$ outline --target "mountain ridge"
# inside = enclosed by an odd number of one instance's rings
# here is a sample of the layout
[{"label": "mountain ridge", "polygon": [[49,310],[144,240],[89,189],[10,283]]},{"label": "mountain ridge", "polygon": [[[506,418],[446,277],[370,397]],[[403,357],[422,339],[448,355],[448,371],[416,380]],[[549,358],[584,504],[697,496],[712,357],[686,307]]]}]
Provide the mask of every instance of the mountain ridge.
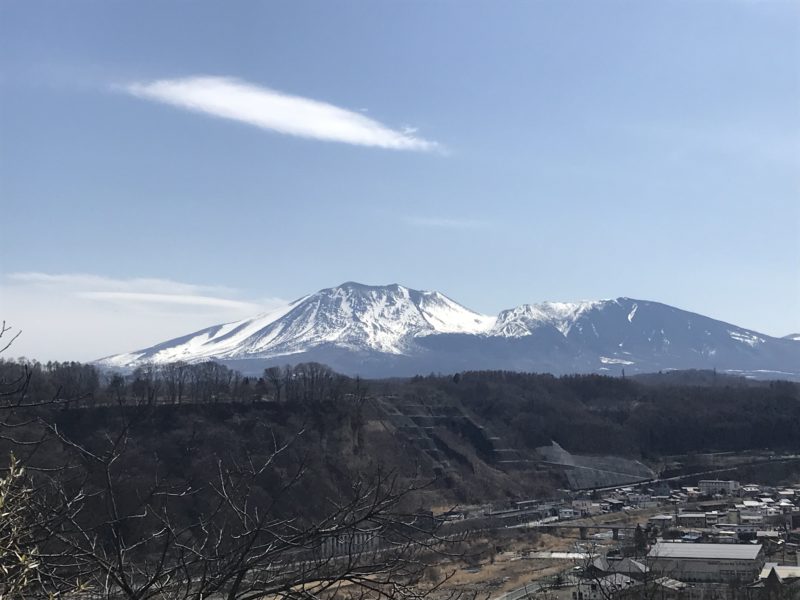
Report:
[{"label": "mountain ridge", "polygon": [[209,327],[144,349],[96,360],[103,367],[130,369],[145,363],[220,361],[255,375],[267,366],[313,360],[326,363],[346,373],[367,376],[402,376],[439,371],[446,372],[485,368],[562,373],[583,372],[616,373],[627,368],[631,373],[686,368],[713,368],[751,376],[800,378],[800,345],[789,339],[777,338],[654,301],[623,297],[601,300],[523,304],[491,316],[472,311],[438,291],[420,291],[397,284],[377,286],[348,282],[301,297],[278,309],[248,319]]}]

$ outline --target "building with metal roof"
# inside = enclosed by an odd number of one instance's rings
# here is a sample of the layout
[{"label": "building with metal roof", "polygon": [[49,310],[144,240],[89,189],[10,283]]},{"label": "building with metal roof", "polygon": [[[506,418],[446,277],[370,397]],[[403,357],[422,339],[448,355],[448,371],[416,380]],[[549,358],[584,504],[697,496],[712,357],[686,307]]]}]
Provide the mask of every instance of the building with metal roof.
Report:
[{"label": "building with metal roof", "polygon": [[650,558],[660,557],[683,558],[748,559],[755,559],[763,549],[759,544],[728,544],[696,543],[688,544],[672,542],[662,542],[654,545],[649,554]]},{"label": "building with metal roof", "polygon": [[762,546],[757,544],[721,544],[660,542],[653,546],[648,555],[648,560],[653,571],[662,575],[688,582],[751,582],[757,579],[763,567],[765,560]]}]

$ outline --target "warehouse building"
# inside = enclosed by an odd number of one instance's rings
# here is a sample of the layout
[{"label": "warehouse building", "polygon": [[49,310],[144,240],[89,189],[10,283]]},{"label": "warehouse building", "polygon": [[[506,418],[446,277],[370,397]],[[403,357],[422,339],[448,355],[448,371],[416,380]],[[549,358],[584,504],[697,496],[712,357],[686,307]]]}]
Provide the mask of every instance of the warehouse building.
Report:
[{"label": "warehouse building", "polygon": [[734,582],[747,583],[757,580],[765,562],[762,546],[754,544],[740,544],[674,543],[660,542],[653,546],[648,556],[652,570],[661,575],[687,582],[700,583],[713,582],[730,583]]}]

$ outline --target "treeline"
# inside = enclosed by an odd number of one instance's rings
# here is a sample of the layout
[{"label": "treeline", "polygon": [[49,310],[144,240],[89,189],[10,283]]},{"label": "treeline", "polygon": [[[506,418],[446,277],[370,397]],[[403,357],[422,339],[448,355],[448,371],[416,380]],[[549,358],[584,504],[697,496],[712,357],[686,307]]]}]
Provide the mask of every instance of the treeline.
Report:
[{"label": "treeline", "polygon": [[288,446],[270,468],[264,495],[269,498],[273,484],[280,489],[282,474],[309,469],[317,475],[297,483],[292,495],[285,494],[272,510],[299,515],[297,500],[302,497],[303,514],[321,514],[325,500],[358,479],[358,472],[373,475],[385,467],[401,474],[404,461],[382,452],[364,453],[366,387],[361,380],[344,376],[321,364],[313,363],[266,369],[262,377],[249,377],[218,363],[144,365],[127,374],[107,371],[79,362],[37,362],[0,360],[0,397],[14,409],[10,417],[0,409],[0,432],[11,427],[15,435],[0,438],[0,456],[18,455],[37,470],[57,469],[74,461],[63,453],[70,445],[51,438],[45,446],[34,442],[48,437],[47,427],[54,428],[78,446],[100,456],[110,440],[122,435],[132,441],[125,453],[126,476],[147,478],[155,470],[167,481],[179,478],[194,487],[215,472],[217,460],[233,464],[271,455],[278,447]]},{"label": "treeline", "polygon": [[[122,461],[126,478],[146,480],[154,471],[167,482],[179,480],[193,489],[201,489],[204,479],[214,475],[219,460],[229,465],[248,463],[256,456],[263,460],[280,447],[288,446],[263,474],[259,493],[268,499],[282,486],[287,473],[309,471],[314,475],[303,479],[271,506],[281,516],[322,515],[326,502],[363,476],[369,479],[386,470],[410,479],[419,471],[387,431],[366,432],[367,387],[362,380],[341,375],[324,365],[313,363],[266,369],[261,377],[249,377],[218,363],[144,365],[127,374],[107,371],[80,362],[37,362],[0,360],[0,399],[5,388],[20,391],[4,396],[14,409],[12,417],[4,417],[0,409],[0,429],[13,428],[14,436],[0,437],[0,457],[13,452],[38,470],[56,469],[73,463],[70,445],[47,434],[48,427],[93,455],[102,455],[109,442],[122,435],[129,440]],[[34,443],[48,437],[46,446]],[[135,487],[120,486],[134,494]],[[193,501],[200,501],[204,495],[198,493]]]},{"label": "treeline", "polygon": [[103,371],[92,365],[75,362],[41,362],[22,360],[0,360],[0,383],[27,379],[26,394],[28,399],[37,402],[56,401],[69,408],[117,405],[167,404],[276,401],[301,402],[337,401],[349,394],[363,397],[365,390],[362,380],[345,377],[318,363],[312,363],[266,369],[261,377],[248,377],[217,362],[192,363],[146,364],[127,374]]}]

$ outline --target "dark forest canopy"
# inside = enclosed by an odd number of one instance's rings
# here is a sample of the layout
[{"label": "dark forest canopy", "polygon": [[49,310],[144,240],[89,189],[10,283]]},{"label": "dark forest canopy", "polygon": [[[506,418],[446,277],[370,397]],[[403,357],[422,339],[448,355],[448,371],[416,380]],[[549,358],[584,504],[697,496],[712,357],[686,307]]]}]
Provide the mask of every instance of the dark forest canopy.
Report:
[{"label": "dark forest canopy", "polygon": [[780,381],[752,385],[734,378],[720,378],[717,385],[649,384],[630,379],[593,375],[554,376],[508,372],[469,372],[453,377],[418,378],[398,388],[416,388],[419,394],[440,394],[463,403],[487,425],[510,437],[512,442],[530,448],[547,445],[552,439],[574,453],[613,453],[651,458],[662,455],[715,450],[780,449],[796,450],[800,444],[800,384]]},{"label": "dark forest canopy", "polygon": [[455,403],[481,423],[503,435],[518,447],[530,449],[556,441],[572,452],[609,453],[648,457],[698,451],[764,449],[797,449],[800,426],[800,385],[781,381],[755,383],[710,372],[683,372],[632,379],[594,375],[555,376],[501,371],[467,372],[453,376],[433,375],[405,380],[366,381],[339,375],[323,365],[312,363],[266,370],[262,377],[246,377],[218,363],[147,365],[125,375],[74,362],[50,363],[0,361],[0,378],[10,380],[26,370],[31,378],[27,393],[30,400],[45,401],[59,397],[67,408],[87,408],[117,405],[167,405],[280,402],[291,405],[322,430],[334,429],[354,399],[387,396],[415,398],[427,403]]}]

